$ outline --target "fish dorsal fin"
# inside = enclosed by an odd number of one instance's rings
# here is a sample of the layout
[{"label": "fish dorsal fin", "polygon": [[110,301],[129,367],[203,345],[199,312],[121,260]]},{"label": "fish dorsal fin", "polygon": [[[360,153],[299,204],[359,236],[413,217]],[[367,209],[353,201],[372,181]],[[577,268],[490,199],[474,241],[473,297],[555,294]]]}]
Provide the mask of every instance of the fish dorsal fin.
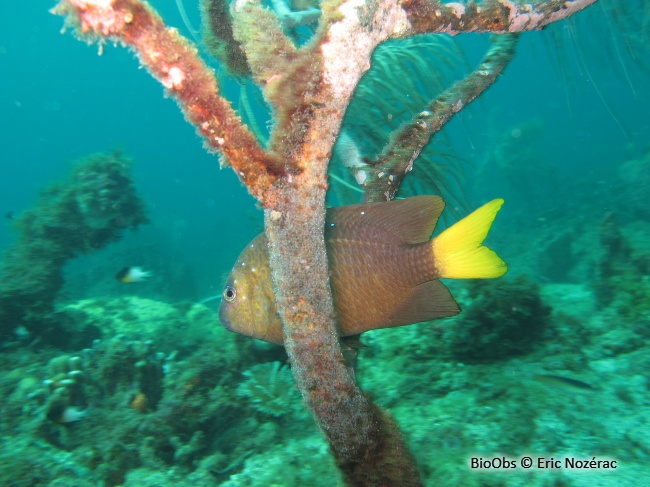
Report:
[{"label": "fish dorsal fin", "polygon": [[445,205],[444,201],[439,196],[429,195],[422,195],[399,200],[395,200],[388,202],[370,203],[351,205],[329,209],[327,215],[327,229],[330,235],[336,234],[338,230],[344,231],[347,226],[368,225],[382,230],[382,233],[391,233],[400,241],[405,244],[415,244],[429,240]]}]

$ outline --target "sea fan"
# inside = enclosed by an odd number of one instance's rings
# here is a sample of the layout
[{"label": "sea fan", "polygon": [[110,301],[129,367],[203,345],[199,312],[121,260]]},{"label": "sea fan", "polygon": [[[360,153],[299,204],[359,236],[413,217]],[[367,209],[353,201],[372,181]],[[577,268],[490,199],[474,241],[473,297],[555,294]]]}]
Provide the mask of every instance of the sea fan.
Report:
[{"label": "sea fan", "polygon": [[[372,160],[389,141],[391,133],[424,109],[437,96],[463,75],[470,67],[461,48],[452,37],[436,34],[385,43],[378,47],[373,55],[372,67],[359,84],[344,119],[343,132],[355,143],[360,156]],[[436,136],[436,144],[430,144],[420,155],[414,167],[413,173],[404,178],[398,195],[404,197],[419,194],[438,194],[446,200],[449,208],[470,210],[465,202],[464,161],[452,155],[451,144],[444,132]],[[347,189],[358,187],[348,169],[348,161],[340,159],[346,156],[346,151],[335,150],[334,159],[329,170],[331,181],[330,204],[337,205],[359,203],[361,192]]]},{"label": "sea fan", "polygon": [[247,370],[243,374],[247,379],[239,385],[237,392],[239,396],[248,398],[260,412],[279,417],[292,410],[298,405],[298,395],[288,368],[282,368],[282,362],[269,362],[256,365]]}]

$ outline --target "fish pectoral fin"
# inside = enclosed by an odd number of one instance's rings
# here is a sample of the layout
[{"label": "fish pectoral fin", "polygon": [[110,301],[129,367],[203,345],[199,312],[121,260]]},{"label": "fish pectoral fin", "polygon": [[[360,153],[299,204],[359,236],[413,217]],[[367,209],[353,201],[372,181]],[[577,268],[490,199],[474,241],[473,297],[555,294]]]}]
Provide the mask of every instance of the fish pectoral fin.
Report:
[{"label": "fish pectoral fin", "polygon": [[398,326],[453,316],[460,312],[460,308],[445,285],[438,280],[431,280],[418,285],[412,288],[399,308],[392,316],[393,326]]},{"label": "fish pectoral fin", "polygon": [[475,278],[498,278],[507,272],[507,265],[495,252],[482,244],[487,235],[496,216],[504,201],[500,199],[495,199],[479,208],[469,215],[447,229],[431,241],[431,245],[434,259],[434,264],[441,278],[454,278],[458,279]]}]

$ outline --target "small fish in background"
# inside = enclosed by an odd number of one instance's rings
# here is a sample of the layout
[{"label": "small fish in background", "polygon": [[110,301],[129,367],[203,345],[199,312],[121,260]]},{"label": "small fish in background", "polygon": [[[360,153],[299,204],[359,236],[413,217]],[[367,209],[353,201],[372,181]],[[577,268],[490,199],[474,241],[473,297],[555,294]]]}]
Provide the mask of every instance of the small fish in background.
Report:
[{"label": "small fish in background", "polygon": [[88,408],[81,410],[80,407],[61,404],[57,404],[51,407],[46,416],[50,420],[56,423],[63,424],[68,424],[77,422],[82,420],[88,416]]},{"label": "small fish in background", "polygon": [[14,218],[14,212],[12,211],[6,211],[4,215],[7,220],[13,220]]},{"label": "small fish in background", "polygon": [[151,277],[151,272],[145,271],[140,267],[135,266],[133,267],[126,267],[119,271],[115,276],[117,280],[123,283],[127,283],[140,282],[149,277]]},{"label": "small fish in background", "polygon": [[536,381],[551,387],[557,388],[572,392],[592,392],[597,391],[597,388],[585,382],[575,379],[553,374],[535,374],[533,377]]}]

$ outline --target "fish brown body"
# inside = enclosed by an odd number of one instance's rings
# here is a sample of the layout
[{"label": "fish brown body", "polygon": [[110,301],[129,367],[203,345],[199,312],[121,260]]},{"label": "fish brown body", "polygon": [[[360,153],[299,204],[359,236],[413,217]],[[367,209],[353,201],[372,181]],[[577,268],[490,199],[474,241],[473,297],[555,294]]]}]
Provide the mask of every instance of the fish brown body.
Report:
[{"label": "fish brown body", "polygon": [[[447,276],[445,257],[437,258],[436,253],[449,254],[446,250],[437,253],[430,237],[444,207],[443,199],[433,196],[420,196],[392,202],[355,205],[329,209],[326,216],[325,238],[329,263],[332,291],[340,336],[356,335],[372,329],[391,327],[456,315],[460,309],[448,290],[438,279]],[[282,323],[275,307],[266,236],[261,233],[241,254],[228,278],[219,314],[222,325],[232,331],[282,345]],[[505,272],[505,264],[488,248],[480,246],[491,259],[490,268],[493,275],[479,277],[495,277]],[[501,204],[498,203],[487,226],[487,230]],[[496,272],[491,268],[501,266]]]}]

